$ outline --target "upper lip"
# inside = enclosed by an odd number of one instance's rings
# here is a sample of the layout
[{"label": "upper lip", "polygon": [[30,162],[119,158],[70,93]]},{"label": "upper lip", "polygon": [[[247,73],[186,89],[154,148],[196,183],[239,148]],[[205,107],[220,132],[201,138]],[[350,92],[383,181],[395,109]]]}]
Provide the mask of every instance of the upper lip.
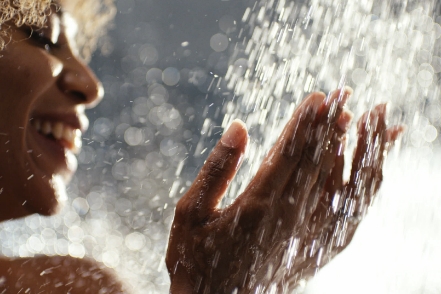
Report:
[{"label": "upper lip", "polygon": [[48,113],[34,114],[31,119],[37,119],[49,121],[54,122],[61,122],[64,124],[69,126],[74,129],[78,129],[83,133],[87,130],[89,121],[88,121],[87,117],[83,114],[75,112],[71,112],[67,113]]}]

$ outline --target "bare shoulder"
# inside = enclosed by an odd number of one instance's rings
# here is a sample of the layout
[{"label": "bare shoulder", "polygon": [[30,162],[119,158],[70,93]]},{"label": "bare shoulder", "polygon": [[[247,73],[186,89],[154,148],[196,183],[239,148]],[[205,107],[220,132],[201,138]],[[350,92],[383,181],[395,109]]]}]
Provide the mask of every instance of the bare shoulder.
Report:
[{"label": "bare shoulder", "polygon": [[81,259],[65,256],[40,256],[32,258],[18,258],[12,259],[0,258],[0,293],[17,293],[21,290],[26,293],[125,293],[122,284],[118,279],[113,271],[105,267],[90,259]]}]

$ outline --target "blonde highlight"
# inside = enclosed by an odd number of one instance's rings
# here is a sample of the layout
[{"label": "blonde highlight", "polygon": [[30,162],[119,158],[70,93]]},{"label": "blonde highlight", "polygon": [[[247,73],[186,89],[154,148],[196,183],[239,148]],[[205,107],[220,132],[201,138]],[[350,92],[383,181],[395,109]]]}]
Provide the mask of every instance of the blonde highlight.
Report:
[{"label": "blonde highlight", "polygon": [[4,23],[11,23],[18,27],[24,26],[43,27],[47,20],[48,15],[52,12],[52,7],[61,7],[72,15],[76,20],[79,28],[76,40],[80,50],[80,54],[85,60],[89,61],[98,44],[101,37],[105,35],[116,12],[113,0],[12,0],[0,0],[0,50],[4,49],[9,40],[8,26]]}]

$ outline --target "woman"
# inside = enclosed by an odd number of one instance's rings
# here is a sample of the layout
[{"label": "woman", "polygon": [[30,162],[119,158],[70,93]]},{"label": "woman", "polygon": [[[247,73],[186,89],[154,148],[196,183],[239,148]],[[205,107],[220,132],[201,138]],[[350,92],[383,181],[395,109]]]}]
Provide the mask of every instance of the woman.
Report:
[{"label": "woman", "polygon": [[[351,93],[350,89],[336,90],[328,98],[322,93],[313,93],[299,106],[253,180],[236,202],[224,210],[217,210],[217,205],[239,166],[248,140],[246,127],[236,120],[225,133],[207,160],[192,186],[178,204],[170,238],[166,261],[171,276],[171,293],[219,293],[269,291],[281,292],[308,278],[346,246],[379,187],[385,152],[402,131],[401,127],[385,128],[385,105],[380,105],[360,119],[358,144],[352,165],[352,174],[348,184],[342,182],[344,137],[353,115],[343,107]],[[80,52],[90,52],[86,24],[97,11],[102,11],[97,0],[60,1],[26,0],[16,1],[2,0],[2,36],[7,42],[0,59],[0,215],[2,221],[26,216],[35,213],[46,215],[55,214],[65,195],[65,187],[76,168],[75,154],[81,145],[81,133],[88,127],[84,109],[96,106],[104,93],[97,79],[80,57]],[[91,260],[41,256],[27,259],[0,259],[0,293],[119,293],[125,290],[110,271],[102,268]]]}]

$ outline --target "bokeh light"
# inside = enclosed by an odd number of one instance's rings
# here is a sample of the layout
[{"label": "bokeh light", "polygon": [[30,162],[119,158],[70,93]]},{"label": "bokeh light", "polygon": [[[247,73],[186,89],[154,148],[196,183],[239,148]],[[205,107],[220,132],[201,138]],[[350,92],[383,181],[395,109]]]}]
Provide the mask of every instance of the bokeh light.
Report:
[{"label": "bokeh light", "polygon": [[[439,214],[433,213],[440,201],[431,197],[438,192],[440,170],[433,167],[439,152],[441,117],[440,85],[441,61],[441,19],[434,1],[334,1],[322,0],[300,1],[184,1],[179,6],[172,0],[156,1],[118,0],[115,28],[109,35],[102,50],[108,56],[95,55],[91,65],[102,81],[106,92],[103,102],[87,112],[92,123],[83,138],[83,147],[78,157],[79,169],[68,189],[69,200],[61,213],[49,218],[38,216],[0,224],[0,250],[5,256],[66,255],[77,257],[91,257],[114,269],[133,289],[134,293],[168,293],[169,281],[164,262],[168,233],[176,203],[190,185],[211,149],[234,118],[244,119],[250,132],[250,143],[244,163],[221,205],[229,205],[246,186],[293,110],[308,93],[317,90],[328,92],[343,82],[354,89],[354,98],[348,105],[357,117],[377,103],[389,101],[390,124],[406,123],[407,132],[397,146],[385,175],[387,185],[384,194],[394,200],[383,200],[363,232],[366,246],[350,255],[350,260],[319,278],[328,293],[361,293],[368,288],[373,293],[440,293],[439,266],[433,264],[440,255]],[[358,266],[353,263],[382,259],[387,263],[387,252],[403,253],[403,264],[394,259],[395,266],[381,272],[382,265]],[[351,281],[359,281],[355,276],[369,276],[371,284],[380,287],[359,287],[368,283],[363,280],[350,292]],[[350,159],[356,136],[354,125],[350,131],[346,158]],[[412,185],[406,191],[403,182],[425,185],[419,190]],[[314,291],[314,285],[308,293],[324,293],[322,287]],[[394,224],[385,226],[382,219]],[[397,287],[402,283],[410,288]],[[401,265],[409,272],[403,273]]]}]

